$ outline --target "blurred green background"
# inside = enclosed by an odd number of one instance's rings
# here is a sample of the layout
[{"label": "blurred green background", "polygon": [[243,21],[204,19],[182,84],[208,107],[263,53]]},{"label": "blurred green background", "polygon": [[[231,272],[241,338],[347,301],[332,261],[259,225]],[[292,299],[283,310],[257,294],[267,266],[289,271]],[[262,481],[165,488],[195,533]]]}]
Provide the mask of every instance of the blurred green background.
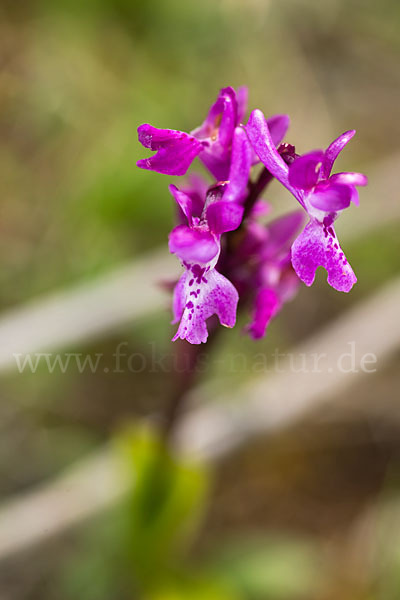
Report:
[{"label": "blurred green background", "polygon": [[[398,0],[247,0],[194,1],[172,0],[27,0],[23,2],[0,1],[0,178],[2,185],[0,232],[0,302],[3,311],[55,290],[88,281],[159,246],[165,245],[175,212],[167,188],[170,178],[136,169],[135,161],[149,154],[137,142],[136,127],[143,122],[189,131],[201,123],[221,87],[247,85],[250,92],[249,109],[259,107],[267,114],[288,112],[293,122],[287,138],[301,152],[327,146],[339,133],[354,127],[358,133],[338,163],[338,170],[363,171],[379,183],[394,159],[400,156],[400,121],[398,113],[400,89],[400,5]],[[400,596],[400,531],[394,529],[375,542],[393,549],[374,557],[367,572],[353,572],[365,549],[358,544],[354,564],[342,558],[342,549],[358,516],[370,506],[380,507],[381,498],[400,492],[400,424],[397,405],[400,390],[399,355],[389,365],[341,399],[342,404],[361,398],[368,405],[387,400],[385,418],[346,418],[344,425],[336,413],[320,414],[267,442],[257,441],[228,458],[212,473],[203,466],[180,464],[163,450],[153,433],[134,428],[119,434],[137,416],[156,416],[163,408],[167,389],[173,385],[173,374],[58,373],[4,374],[0,381],[0,494],[5,499],[47,479],[115,434],[127,462],[133,461],[139,470],[135,494],[100,518],[0,567],[0,596],[9,599],[69,600],[148,599],[397,600]],[[342,243],[360,281],[351,295],[339,295],[328,287],[321,273],[313,289],[304,289],[271,328],[267,339],[257,345],[257,353],[288,348],[398,274],[400,245],[397,174],[389,169],[390,186],[382,193],[361,192],[361,206],[342,217],[350,234],[364,211],[375,210],[366,234]],[[171,333],[167,310],[77,351],[110,355],[121,340],[128,340],[128,352],[149,352],[149,339],[159,355],[169,350]],[[239,328],[222,334],[214,353],[254,352],[254,343],[242,336]],[[291,206],[291,200],[273,185],[266,196],[279,212]],[[216,364],[209,376],[217,380],[225,371]],[[230,376],[234,383],[251,375],[242,371]]]}]

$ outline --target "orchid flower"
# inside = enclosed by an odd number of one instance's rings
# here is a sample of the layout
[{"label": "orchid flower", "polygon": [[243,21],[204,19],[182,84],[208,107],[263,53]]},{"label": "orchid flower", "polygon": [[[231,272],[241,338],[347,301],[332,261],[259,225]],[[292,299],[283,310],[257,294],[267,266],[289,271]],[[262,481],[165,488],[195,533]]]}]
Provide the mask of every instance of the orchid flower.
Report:
[{"label": "orchid flower", "polygon": [[217,315],[222,325],[233,327],[236,321],[236,311],[238,300],[238,292],[230,281],[215,269],[221,250],[220,238],[223,233],[234,230],[240,225],[243,215],[243,207],[239,204],[225,199],[229,184],[212,186],[208,191],[202,206],[192,200],[191,195],[180,190],[174,185],[170,185],[170,190],[188,223],[179,225],[172,230],[169,237],[169,250],[180,258],[185,270],[175,287],[173,301],[174,323],[181,322],[173,339],[185,339],[194,345],[206,342],[208,335],[206,320],[213,315]]},{"label": "orchid flower", "polygon": [[259,261],[257,289],[254,301],[253,318],[247,330],[254,339],[264,337],[268,324],[279,312],[285,303],[292,299],[299,287],[299,280],[291,265],[290,254],[290,246],[303,221],[303,214],[299,211],[295,211],[272,221],[266,228],[267,234],[264,242],[259,249]]},{"label": "orchid flower", "polygon": [[253,148],[265,166],[295,197],[309,216],[309,221],[304,230],[293,243],[291,261],[298,276],[308,287],[314,282],[316,269],[320,266],[324,267],[328,274],[328,283],[338,291],[348,292],[356,281],[356,277],[339,244],[333,225],[340,212],[349,206],[351,202],[358,204],[358,194],[355,186],[363,186],[367,184],[367,177],[360,173],[340,173],[331,175],[334,162],[339,154],[354,135],[355,131],[351,130],[343,134],[333,141],[325,151],[319,150],[297,157],[288,165],[277,150],[266,120],[261,110],[254,110],[250,117],[246,130]]},{"label": "orchid flower", "polygon": [[[217,181],[227,181],[232,161],[239,159],[234,153],[236,135],[240,135],[240,126],[247,109],[247,87],[240,87],[236,92],[231,86],[221,89],[216,101],[210,108],[204,123],[190,133],[169,129],[158,129],[148,124],[141,125],[138,129],[139,141],[146,147],[157,153],[151,157],[137,161],[137,167],[169,175],[184,175],[197,155]],[[277,115],[270,118],[268,122],[272,136],[276,144],[282,140],[288,127],[288,117],[284,115]],[[242,144],[239,149],[243,149]]]},{"label": "orchid flower", "polygon": [[281,309],[284,303],[290,300],[296,292],[300,282],[291,264],[290,257],[290,248],[294,238],[303,222],[303,215],[301,211],[294,211],[272,221],[267,225],[259,223],[255,219],[261,212],[261,202],[258,202],[249,216],[242,239],[236,250],[235,257],[236,264],[231,265],[230,272],[232,280],[240,295],[241,300],[250,300],[253,306],[252,322],[245,328],[255,340],[264,337],[268,325]]}]

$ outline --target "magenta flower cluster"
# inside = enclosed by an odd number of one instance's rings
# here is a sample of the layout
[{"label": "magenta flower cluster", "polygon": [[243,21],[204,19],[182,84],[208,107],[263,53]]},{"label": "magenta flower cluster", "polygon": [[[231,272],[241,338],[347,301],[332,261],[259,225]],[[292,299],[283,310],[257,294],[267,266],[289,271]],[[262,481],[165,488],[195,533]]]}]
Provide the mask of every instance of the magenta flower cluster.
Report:
[{"label": "magenta flower cluster", "polygon": [[[214,327],[216,315],[223,326],[235,326],[238,301],[242,307],[250,307],[251,317],[246,329],[254,339],[263,337],[269,322],[295,293],[301,279],[308,287],[314,282],[316,269],[321,266],[327,270],[329,284],[337,290],[349,292],[357,279],[339,244],[333,225],[340,212],[352,203],[359,205],[357,187],[367,185],[367,178],[363,174],[351,172],[331,174],[335,159],[354,135],[354,130],[344,133],[331,143],[325,151],[318,150],[299,156],[292,145],[282,142],[289,125],[289,116],[277,115],[266,119],[260,110],[252,111],[247,126],[243,124],[247,106],[247,88],[227,88],[221,90],[202,125],[189,133],[168,129],[159,129],[145,123],[138,128],[139,142],[156,153],[149,158],[138,161],[139,167],[172,176],[184,176],[195,157],[200,159],[213,178],[212,183],[193,173],[181,190],[171,184],[169,189],[177,204],[177,225],[169,235],[169,250],[180,259],[185,271],[175,286],[173,301],[174,323],[179,323],[174,339],[182,338],[195,345],[206,341],[208,336],[207,321]],[[302,208],[266,223],[259,219],[270,211],[270,206],[260,199],[266,185],[275,178],[291,192]]]}]

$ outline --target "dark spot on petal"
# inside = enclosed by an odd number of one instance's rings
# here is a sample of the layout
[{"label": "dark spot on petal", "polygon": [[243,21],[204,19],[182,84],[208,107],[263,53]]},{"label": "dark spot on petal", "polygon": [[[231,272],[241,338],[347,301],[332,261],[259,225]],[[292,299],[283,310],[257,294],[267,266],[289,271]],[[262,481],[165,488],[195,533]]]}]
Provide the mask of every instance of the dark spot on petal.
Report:
[{"label": "dark spot on petal", "polygon": [[200,267],[200,265],[195,264],[192,268],[193,275],[194,275],[198,284],[200,284],[202,280],[202,278],[206,269]]}]

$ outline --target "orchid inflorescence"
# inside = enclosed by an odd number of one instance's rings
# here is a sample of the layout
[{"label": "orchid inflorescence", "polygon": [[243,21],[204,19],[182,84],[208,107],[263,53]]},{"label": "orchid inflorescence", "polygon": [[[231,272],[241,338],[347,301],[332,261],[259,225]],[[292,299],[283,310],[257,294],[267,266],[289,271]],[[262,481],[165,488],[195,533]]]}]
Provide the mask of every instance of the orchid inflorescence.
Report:
[{"label": "orchid inflorescence", "polygon": [[[174,323],[180,323],[173,340],[180,338],[194,344],[206,342],[208,335],[206,320],[216,315],[223,326],[234,327],[236,320],[237,305],[251,306],[252,318],[246,329],[254,339],[263,337],[269,322],[295,293],[301,280],[309,287],[314,281],[316,270],[320,265],[326,269],[328,283],[338,291],[349,292],[357,279],[339,244],[333,225],[340,212],[352,203],[358,205],[358,193],[355,187],[367,185],[366,175],[350,172],[331,174],[335,160],[354,134],[354,130],[347,131],[331,143],[326,150],[317,150],[298,156],[293,145],[282,142],[289,125],[289,116],[277,115],[266,119],[260,110],[253,110],[246,126],[242,123],[247,108],[247,88],[227,88],[221,90],[202,125],[189,133],[168,129],[159,129],[145,123],[138,128],[139,140],[144,146],[156,152],[152,157],[138,161],[139,167],[172,176],[185,175],[193,160],[198,157],[215,180],[211,184],[200,176],[192,174],[182,189],[170,184],[169,189],[177,204],[177,225],[169,235],[169,250],[179,258],[185,270],[175,286],[173,300]],[[259,220],[260,216],[269,213],[271,206],[259,199],[267,184],[275,178],[291,192],[302,208],[263,224]],[[301,232],[305,214],[309,220]],[[260,172],[256,166],[261,162],[265,166]],[[251,177],[254,166],[259,176]]]}]

